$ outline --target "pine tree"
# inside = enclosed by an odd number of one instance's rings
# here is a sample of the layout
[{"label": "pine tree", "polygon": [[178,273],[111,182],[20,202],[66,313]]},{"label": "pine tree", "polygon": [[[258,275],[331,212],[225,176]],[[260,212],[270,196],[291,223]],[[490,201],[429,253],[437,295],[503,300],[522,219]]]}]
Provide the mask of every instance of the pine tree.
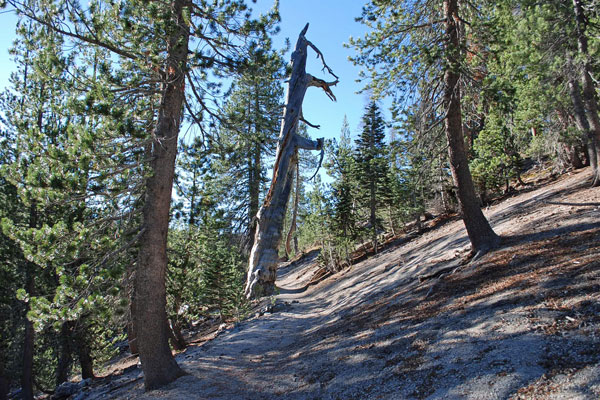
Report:
[{"label": "pine tree", "polygon": [[[569,32],[575,28],[568,15],[569,9],[557,4],[547,3],[541,8],[525,2],[502,2],[487,5],[483,10],[487,17],[475,31],[476,40],[487,50],[483,57],[471,57],[470,67],[477,70],[480,81],[471,90],[468,100],[471,104],[477,98],[480,121],[477,134],[483,134],[486,144],[483,152],[472,152],[477,162],[473,165],[480,186],[496,186],[492,175],[489,183],[482,179],[481,171],[494,169],[493,163],[499,160],[490,153],[492,143],[504,148],[494,150],[506,153],[508,157],[502,163],[505,172],[519,180],[520,154],[542,159],[550,156],[561,168],[569,164],[576,168],[582,167],[579,153],[585,144],[586,132],[578,133],[573,123],[574,117],[573,106],[569,97],[569,82],[576,80],[573,67],[569,61],[572,45]],[[477,139],[476,135],[471,135],[472,145]],[[481,188],[481,195],[485,198],[485,189]]]},{"label": "pine tree", "polygon": [[245,301],[243,291],[245,260],[237,249],[228,242],[226,231],[226,223],[219,221],[217,215],[215,219],[209,220],[200,230],[200,241],[201,245],[199,254],[201,266],[201,291],[200,300],[203,306],[210,312],[218,312],[219,317],[223,321],[230,317],[240,317]]},{"label": "pine tree", "polygon": [[357,222],[359,205],[357,200],[359,185],[356,173],[356,168],[350,130],[347,117],[344,116],[341,130],[339,143],[334,139],[328,144],[327,149],[328,158],[324,164],[329,175],[333,177],[334,181],[331,185],[330,204],[332,214],[327,220],[330,232],[333,236],[333,242],[332,246],[337,256],[338,269],[350,264],[356,241],[358,237],[358,226]]},{"label": "pine tree", "polygon": [[358,185],[355,172],[358,171],[355,163],[351,140],[351,134],[346,115],[344,117],[341,132],[339,144],[334,140],[331,145],[330,155],[331,159],[325,165],[329,174],[335,179],[332,185],[334,206],[334,211],[333,220],[335,225],[336,231],[340,233],[343,238],[355,240],[357,236],[357,223],[356,218],[357,208],[356,197],[358,190]]},{"label": "pine tree", "polygon": [[[90,75],[80,74],[76,83],[89,82],[95,85],[101,56],[97,51],[89,57],[75,50],[61,52],[62,40],[45,27],[22,24],[19,44],[13,51],[22,69],[12,78],[14,94],[9,93],[3,105],[8,135],[13,136],[14,156],[3,171],[5,179],[17,189],[22,212],[9,214],[2,221],[4,232],[12,238],[27,259],[25,272],[35,277],[35,285],[25,284],[18,296],[27,302],[29,323],[39,331],[68,335],[60,351],[58,365],[49,360],[38,360],[46,369],[56,365],[58,379],[66,379],[71,367],[71,352],[79,359],[84,378],[93,377],[92,349],[105,351],[109,344],[105,339],[115,333],[110,323],[117,311],[123,309],[119,280],[128,259],[126,255],[131,234],[125,233],[135,209],[135,189],[141,179],[128,179],[139,165],[136,153],[127,149],[132,143],[123,138],[123,130],[128,120],[126,112],[115,110],[124,120],[114,121],[105,105],[89,109],[89,99],[93,96],[118,108],[119,102],[114,99],[101,99],[96,89],[84,94],[74,84],[73,75],[89,67]],[[92,158],[92,149],[99,152],[118,150],[115,159]],[[106,327],[104,332],[92,334],[90,330],[93,324]],[[47,376],[37,376],[35,381],[48,383]],[[87,109],[88,117],[75,112]],[[73,66],[74,57],[79,59],[79,66]],[[112,141],[114,133],[119,133],[118,140]],[[32,362],[24,364],[24,373]],[[30,360],[36,352],[28,351]],[[31,335],[25,337],[31,343]]]},{"label": "pine tree", "polygon": [[220,188],[227,199],[225,206],[234,229],[245,236],[244,247],[247,251],[252,247],[256,225],[256,217],[264,187],[267,181],[265,159],[274,155],[283,102],[283,92],[282,81],[285,71],[285,67],[281,52],[272,51],[269,39],[251,46],[242,72],[234,81],[225,105],[226,118],[220,125],[219,141],[213,145],[215,154],[213,166],[215,173],[219,176]]},{"label": "pine tree", "polygon": [[[105,92],[119,94],[141,102],[146,107],[138,116],[145,122],[148,141],[145,148],[148,171],[144,176],[144,194],[136,270],[133,314],[146,388],[150,390],[172,381],[183,373],[174,360],[168,344],[165,283],[167,236],[179,130],[184,107],[194,120],[201,122],[199,114],[218,115],[209,107],[205,95],[210,96],[217,87],[207,82],[206,75],[210,69],[220,76],[239,66],[239,47],[232,42],[255,34],[260,35],[269,21],[249,21],[250,15],[244,1],[220,2],[198,5],[181,0],[170,3],[147,2],[134,0],[116,3],[93,2],[85,6],[70,0],[26,2],[11,0],[10,4],[21,14],[72,41],[74,48],[100,49],[108,53],[117,70],[112,72],[107,63],[103,72],[111,78]],[[96,101],[92,98],[89,103],[94,106]]]},{"label": "pine tree", "polygon": [[322,182],[320,176],[317,175],[313,184],[312,189],[306,193],[306,197],[301,200],[302,205],[300,215],[301,223],[298,234],[299,247],[303,249],[309,249],[318,246],[324,252],[325,248],[329,241],[329,218],[332,213],[330,207],[326,193],[326,187]]},{"label": "pine tree", "polygon": [[368,210],[368,228],[370,232],[374,251],[377,252],[377,241],[378,231],[384,227],[378,212],[386,201],[389,194],[389,172],[388,149],[385,143],[385,123],[376,101],[371,101],[366,108],[362,120],[362,132],[356,140],[355,161],[356,174],[359,184],[358,196],[362,206]]},{"label": "pine tree", "polygon": [[[374,96],[391,95],[394,100],[396,110],[407,100],[431,104],[431,112],[435,117],[431,127],[443,126],[443,132],[446,137],[451,170],[457,189],[457,195],[465,226],[474,252],[484,252],[497,245],[499,240],[481,211],[468,166],[468,160],[464,142],[461,103],[461,81],[465,65],[465,50],[467,43],[469,25],[462,23],[470,16],[477,17],[478,13],[467,7],[459,9],[458,0],[445,0],[442,7],[431,7],[428,1],[383,0],[370,2],[363,9],[360,21],[373,29],[363,39],[351,39],[350,43],[360,52],[352,61],[367,68],[362,76],[369,79],[366,88],[371,89]],[[424,98],[423,92],[414,90],[423,82],[443,82],[443,85],[430,85]]]}]

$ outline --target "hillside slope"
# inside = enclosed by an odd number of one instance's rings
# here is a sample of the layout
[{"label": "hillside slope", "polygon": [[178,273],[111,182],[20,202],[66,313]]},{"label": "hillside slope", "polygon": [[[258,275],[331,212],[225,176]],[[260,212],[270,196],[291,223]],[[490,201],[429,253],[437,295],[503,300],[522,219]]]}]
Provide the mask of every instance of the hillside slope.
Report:
[{"label": "hillside slope", "polygon": [[590,171],[566,174],[554,182],[506,200],[484,211],[497,232],[503,236],[503,248],[439,278],[418,280],[450,266],[456,266],[469,246],[461,220],[451,221],[401,246],[393,247],[317,284],[303,289],[316,267],[310,258],[281,268],[278,286],[282,289],[272,313],[256,315],[201,346],[190,347],[176,359],[189,374],[162,390],[144,394],[139,368],[132,368],[119,377],[80,394],[86,398],[199,399],[507,399],[600,399],[600,188],[587,188]]}]

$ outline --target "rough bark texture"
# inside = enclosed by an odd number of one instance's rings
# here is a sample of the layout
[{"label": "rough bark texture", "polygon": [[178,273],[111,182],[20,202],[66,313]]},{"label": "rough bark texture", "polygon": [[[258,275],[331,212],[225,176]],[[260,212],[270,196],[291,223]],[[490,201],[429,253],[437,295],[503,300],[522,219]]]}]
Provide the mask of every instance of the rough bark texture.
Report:
[{"label": "rough bark texture", "polygon": [[[127,338],[128,342],[129,350],[132,355],[136,355],[139,354],[139,350],[137,344],[137,339],[134,324],[132,321],[127,324]],[[132,303],[131,306],[131,311],[133,311],[135,304],[136,303]]]},{"label": "rough bark texture", "polygon": [[187,343],[183,337],[180,326],[175,321],[169,320],[168,324],[168,328],[170,343],[173,348],[178,351],[183,350],[187,347]]},{"label": "rough bark texture", "polygon": [[[297,134],[298,123],[302,114],[302,103],[308,86],[317,86],[322,88],[331,99],[336,100],[330,89],[337,81],[329,83],[313,77],[305,72],[308,45],[314,49],[319,57],[323,58],[321,52],[304,37],[308,27],[308,23],[300,34],[294,51],[291,58],[292,72],[289,80],[286,103],[277,148],[276,160],[273,170],[273,177],[270,188],[263,205],[257,213],[257,227],[254,244],[251,252],[245,292],[248,298],[264,296],[273,293],[279,259],[278,254],[278,248],[282,238],[283,223],[293,181],[295,166],[294,156],[298,148],[313,150],[321,150],[324,143],[322,139],[315,141],[304,138]],[[333,75],[331,71],[323,61],[326,69]]]},{"label": "rough bark texture", "polygon": [[600,186],[600,169],[598,163],[600,160],[600,119],[598,115],[598,106],[595,95],[595,85],[591,75],[592,66],[588,48],[588,39],[586,35],[587,23],[581,0],[573,0],[574,9],[576,20],[576,31],[578,43],[578,50],[584,61],[580,71],[584,106],[591,134],[589,136],[590,142],[589,146],[590,160],[594,171],[593,176],[592,186]]},{"label": "rough bark texture", "polygon": [[165,277],[167,262],[166,252],[170,205],[177,150],[177,141],[184,100],[185,72],[188,51],[189,31],[184,21],[183,12],[184,1],[178,0],[172,3],[172,22],[176,27],[169,41],[165,71],[165,79],[162,90],[161,102],[153,135],[154,139],[150,165],[153,175],[146,180],[145,203],[143,209],[143,226],[135,277],[135,294],[134,325],[146,390],[151,390],[169,383],[184,374],[174,359],[168,342],[169,336],[166,309],[166,298]]},{"label": "rough bark texture", "polygon": [[464,223],[471,243],[473,252],[484,252],[498,245],[500,240],[490,226],[482,212],[475,192],[466,154],[462,129],[461,98],[459,83],[460,74],[459,69],[460,60],[459,39],[459,31],[458,27],[459,21],[457,0],[444,0],[444,8],[446,21],[445,44],[445,56],[446,68],[444,76],[444,103],[446,115],[444,125],[449,147],[448,149],[452,174],[457,189],[457,196]]}]

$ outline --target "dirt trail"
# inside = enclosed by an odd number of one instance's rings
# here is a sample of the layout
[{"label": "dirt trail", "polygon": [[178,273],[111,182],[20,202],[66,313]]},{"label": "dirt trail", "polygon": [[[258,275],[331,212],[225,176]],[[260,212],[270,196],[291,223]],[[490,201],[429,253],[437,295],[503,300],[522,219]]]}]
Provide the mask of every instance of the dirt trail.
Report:
[{"label": "dirt trail", "polygon": [[83,398],[180,399],[481,399],[600,399],[600,188],[588,188],[589,169],[561,177],[558,181],[506,200],[484,211],[496,231],[503,236],[504,247],[448,276],[419,282],[418,276],[455,264],[469,246],[461,220],[450,222],[403,245],[389,249],[303,291],[315,268],[310,259],[281,268],[277,285],[281,288],[274,311],[243,322],[202,346],[194,346],[178,356],[178,361],[189,374],[162,390],[144,394],[139,369],[134,367],[113,382],[86,391]]}]

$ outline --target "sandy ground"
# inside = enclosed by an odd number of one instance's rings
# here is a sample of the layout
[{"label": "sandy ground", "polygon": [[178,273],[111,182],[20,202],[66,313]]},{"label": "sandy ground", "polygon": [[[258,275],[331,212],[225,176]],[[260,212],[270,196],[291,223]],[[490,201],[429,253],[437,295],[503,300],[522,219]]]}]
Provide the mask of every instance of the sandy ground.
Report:
[{"label": "sandy ground", "polygon": [[191,346],[176,359],[189,374],[163,389],[144,394],[140,369],[134,366],[109,381],[80,393],[78,398],[161,399],[600,399],[600,189],[586,186],[591,173],[588,169],[560,177],[557,181],[516,195],[484,211],[496,231],[503,236],[503,247],[451,274],[421,282],[419,277],[456,264],[469,247],[462,221],[453,220],[401,246],[390,246],[387,250],[304,290],[316,267],[310,258],[280,268],[278,285],[281,289],[273,310],[238,324],[201,346]]}]

